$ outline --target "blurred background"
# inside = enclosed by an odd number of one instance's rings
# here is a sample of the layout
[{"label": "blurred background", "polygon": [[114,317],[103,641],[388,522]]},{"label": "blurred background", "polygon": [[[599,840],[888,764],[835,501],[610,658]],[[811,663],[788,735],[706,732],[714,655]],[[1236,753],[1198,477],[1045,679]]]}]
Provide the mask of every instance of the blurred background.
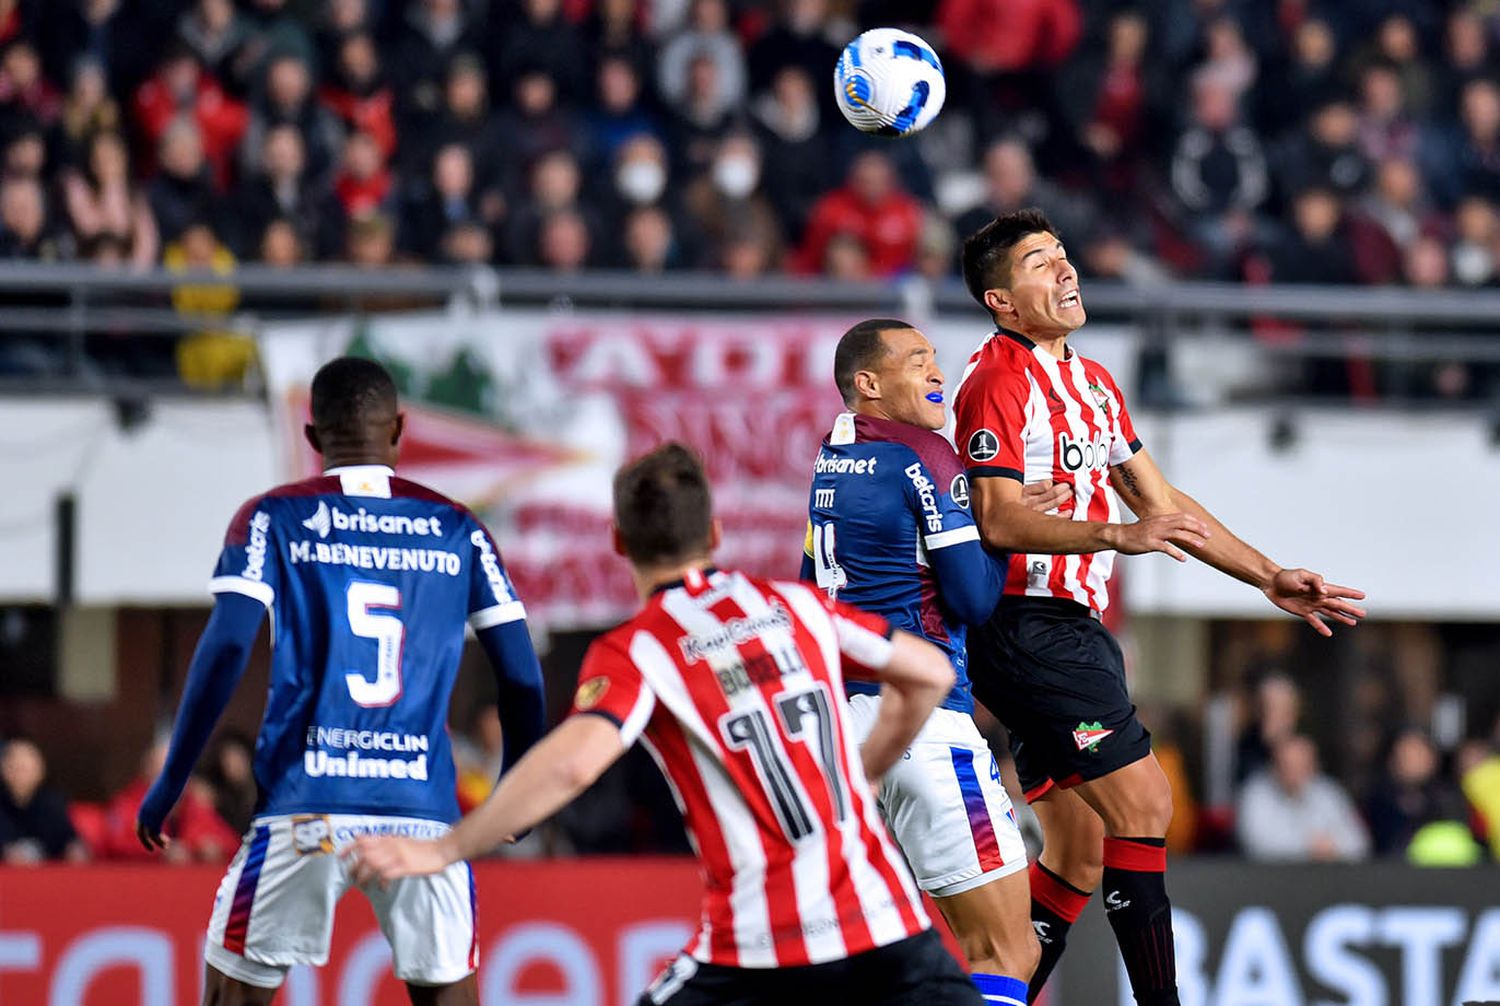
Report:
[{"label": "blurred background", "polygon": [[[952,384],[989,326],[956,277],[961,239],[998,213],[1035,204],[1051,215],[1081,272],[1090,322],[1075,342],[1116,373],[1151,451],[1169,475],[1272,557],[1369,591],[1370,622],[1324,641],[1222,575],[1156,558],[1122,561],[1109,621],[1125,645],[1135,693],[1178,794],[1170,849],[1186,864],[1175,883],[1184,1004],[1500,1000],[1500,911],[1491,907],[1500,837],[1500,529],[1500,7],[1486,0],[864,0],[0,0],[0,990],[0,1002],[192,1002],[211,891],[255,805],[249,757],[265,691],[265,640],[175,821],[179,841],[165,862],[149,862],[132,835],[209,601],[205,587],[225,525],[243,498],[318,469],[300,437],[311,373],[334,354],[369,354],[392,368],[410,412],[403,473],[469,503],[492,525],[532,618],[555,717],[565,711],[587,641],[632,610],[630,581],[608,544],[608,477],[619,461],[670,436],[692,442],[709,460],[728,534],[723,563],[786,577],[797,571],[810,465],[836,411],[831,349],[848,323],[876,314],[908,318],[929,333]],[[566,812],[485,868],[486,1003],[625,1003],[691,930],[696,875],[676,857],[690,851],[654,765],[637,751]],[[833,103],[832,66],[845,41],[881,24],[912,28],[940,50],[948,104],[934,126],[904,142],[869,138],[846,126]],[[344,925],[327,974],[295,973],[286,1003],[400,1001],[367,916]],[[487,793],[501,748],[488,669],[470,653],[451,710],[466,807]],[[1101,912],[1060,971],[1054,1003],[1122,1002]],[[1004,728],[980,715],[1003,758]]]}]

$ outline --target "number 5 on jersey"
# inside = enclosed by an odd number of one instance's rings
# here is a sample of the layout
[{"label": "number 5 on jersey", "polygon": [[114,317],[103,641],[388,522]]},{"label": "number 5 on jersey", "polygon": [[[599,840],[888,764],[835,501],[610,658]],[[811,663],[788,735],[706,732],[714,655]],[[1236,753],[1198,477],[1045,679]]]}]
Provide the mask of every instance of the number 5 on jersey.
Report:
[{"label": "number 5 on jersey", "polygon": [[347,616],[351,632],[356,636],[377,640],[376,676],[372,682],[363,671],[349,671],[344,675],[352,700],[362,707],[375,708],[390,706],[400,698],[402,691],[401,665],[404,646],[404,627],[397,615],[390,613],[401,609],[401,593],[395,586],[365,581],[352,581],[346,588]]}]

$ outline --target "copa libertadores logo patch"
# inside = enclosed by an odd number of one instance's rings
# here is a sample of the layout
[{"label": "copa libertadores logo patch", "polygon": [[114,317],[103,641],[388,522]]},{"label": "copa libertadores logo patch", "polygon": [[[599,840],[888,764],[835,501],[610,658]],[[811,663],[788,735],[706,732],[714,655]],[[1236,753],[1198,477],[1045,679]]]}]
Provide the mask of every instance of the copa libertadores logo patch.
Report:
[{"label": "copa libertadores logo patch", "polygon": [[981,428],[973,433],[969,439],[967,446],[967,452],[971,460],[978,462],[986,462],[994,459],[999,454],[999,443],[998,438],[994,432],[986,428]]}]

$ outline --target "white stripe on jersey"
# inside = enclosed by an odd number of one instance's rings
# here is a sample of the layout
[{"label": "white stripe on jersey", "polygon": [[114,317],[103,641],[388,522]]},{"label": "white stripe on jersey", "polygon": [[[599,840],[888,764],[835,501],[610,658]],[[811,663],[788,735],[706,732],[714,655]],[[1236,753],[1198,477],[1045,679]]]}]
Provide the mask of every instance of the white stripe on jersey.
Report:
[{"label": "white stripe on jersey", "polygon": [[259,601],[268,608],[272,607],[276,593],[270,585],[260,581],[238,576],[218,576],[210,579],[208,586],[210,593],[214,594],[230,592],[238,593]]},{"label": "white stripe on jersey", "polygon": [[928,550],[936,550],[970,541],[977,541],[981,539],[977,526],[973,525],[966,526],[925,536],[924,543]]},{"label": "white stripe on jersey", "polygon": [[526,619],[526,613],[523,603],[517,600],[491,606],[472,613],[469,617],[469,624],[476,631],[511,622]]}]

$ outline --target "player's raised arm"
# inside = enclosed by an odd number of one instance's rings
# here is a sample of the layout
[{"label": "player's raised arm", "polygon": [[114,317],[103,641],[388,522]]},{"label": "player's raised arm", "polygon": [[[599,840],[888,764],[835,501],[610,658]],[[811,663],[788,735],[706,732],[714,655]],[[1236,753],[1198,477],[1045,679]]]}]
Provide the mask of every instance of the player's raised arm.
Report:
[{"label": "player's raised arm", "polygon": [[1332,635],[1325,619],[1353,626],[1367,613],[1354,602],[1366,597],[1360,590],[1326,582],[1321,575],[1308,570],[1284,568],[1235,535],[1203,505],[1167,481],[1147,452],[1141,451],[1111,470],[1111,482],[1124,503],[1145,520],[1162,511],[1188,514],[1210,531],[1203,544],[1181,543],[1190,554],[1226,574],[1260,589],[1275,606],[1304,619],[1323,636]]}]

